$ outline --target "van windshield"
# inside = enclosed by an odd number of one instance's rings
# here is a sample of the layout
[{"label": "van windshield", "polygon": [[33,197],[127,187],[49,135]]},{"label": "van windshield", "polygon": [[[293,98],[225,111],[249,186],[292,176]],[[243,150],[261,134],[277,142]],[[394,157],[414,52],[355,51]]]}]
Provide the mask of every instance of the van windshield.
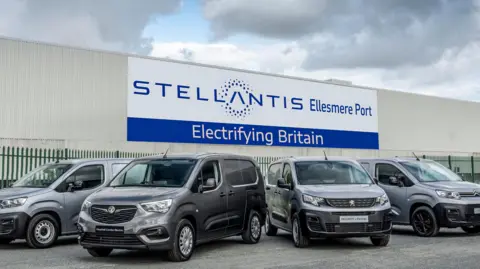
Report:
[{"label": "van windshield", "polygon": [[399,163],[408,170],[412,174],[421,182],[429,182],[452,181],[463,181],[460,176],[459,176],[449,169],[439,163],[432,161],[403,161]]},{"label": "van windshield", "polygon": [[178,188],[183,186],[187,181],[194,168],[197,161],[196,159],[158,159],[154,160],[148,160],[134,161],[122,170],[109,185],[111,187],[129,187],[133,186],[146,187],[167,187]]},{"label": "van windshield", "polygon": [[335,184],[372,184],[374,183],[370,177],[362,166],[353,162],[345,161],[302,161],[295,164],[297,178],[299,185],[312,185]]},{"label": "van windshield", "polygon": [[58,179],[74,165],[72,164],[48,164],[39,167],[30,172],[14,183],[11,187],[20,187],[43,188],[47,188],[52,184]]}]

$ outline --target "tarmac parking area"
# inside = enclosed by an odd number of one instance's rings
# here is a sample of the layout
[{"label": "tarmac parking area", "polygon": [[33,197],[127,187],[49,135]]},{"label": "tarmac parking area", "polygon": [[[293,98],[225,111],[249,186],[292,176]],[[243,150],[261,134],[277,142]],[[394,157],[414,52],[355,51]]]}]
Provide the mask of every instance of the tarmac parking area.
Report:
[{"label": "tarmac parking area", "polygon": [[436,238],[421,238],[416,236],[410,228],[396,227],[389,245],[382,248],[373,246],[368,239],[321,240],[314,242],[308,249],[298,249],[294,247],[290,236],[284,232],[275,237],[269,237],[263,234],[260,244],[248,245],[242,243],[240,238],[235,237],[199,246],[190,261],[183,263],[172,263],[168,261],[158,253],[131,251],[116,251],[106,258],[93,258],[86,251],[76,244],[76,238],[63,238],[54,248],[41,250],[28,249],[24,241],[18,241],[6,246],[0,246],[0,269],[25,269],[29,268],[42,269],[80,269],[107,268],[118,269],[155,268],[223,268],[247,268],[251,269],[270,268],[305,268],[350,269],[363,268],[414,269],[430,268],[441,269],[448,268],[479,269],[480,251],[480,236],[469,236],[459,229],[451,230],[443,230]]}]

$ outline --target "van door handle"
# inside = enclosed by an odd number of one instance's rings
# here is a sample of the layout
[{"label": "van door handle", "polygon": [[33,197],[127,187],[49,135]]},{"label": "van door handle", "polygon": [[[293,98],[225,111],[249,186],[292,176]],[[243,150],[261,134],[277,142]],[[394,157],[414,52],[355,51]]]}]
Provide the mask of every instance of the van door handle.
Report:
[{"label": "van door handle", "polygon": [[229,196],[234,195],[236,193],[232,191],[230,191],[229,194]]},{"label": "van door handle", "polygon": [[220,197],[225,197],[226,195],[226,194],[222,192],[221,194],[220,192]]}]

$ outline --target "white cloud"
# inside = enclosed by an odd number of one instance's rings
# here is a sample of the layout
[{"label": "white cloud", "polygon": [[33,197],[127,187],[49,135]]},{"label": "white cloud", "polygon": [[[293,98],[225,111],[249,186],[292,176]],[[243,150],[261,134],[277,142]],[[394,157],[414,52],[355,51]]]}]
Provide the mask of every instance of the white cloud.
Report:
[{"label": "white cloud", "polygon": [[[430,65],[396,68],[397,69],[365,68],[326,69],[313,71],[302,69],[302,64],[308,56],[307,51],[294,43],[244,47],[226,43],[214,44],[188,43],[160,43],[153,46],[152,55],[156,57],[166,57],[179,60],[189,60],[195,62],[288,75],[322,80],[332,78],[348,80],[358,85],[413,92],[452,98],[480,101],[480,88],[478,82],[478,66],[480,66],[480,43],[473,43],[463,49],[455,50],[447,50],[438,61]],[[185,57],[186,50],[189,56]]]}]

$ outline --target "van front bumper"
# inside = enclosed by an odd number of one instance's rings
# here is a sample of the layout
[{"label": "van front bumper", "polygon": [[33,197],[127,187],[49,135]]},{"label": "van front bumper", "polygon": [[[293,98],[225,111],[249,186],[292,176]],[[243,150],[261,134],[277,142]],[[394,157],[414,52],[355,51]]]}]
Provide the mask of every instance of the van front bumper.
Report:
[{"label": "van front bumper", "polygon": [[127,223],[108,225],[110,224],[99,223],[92,220],[86,220],[80,217],[77,226],[79,232],[78,241],[83,248],[101,248],[122,249],[133,250],[137,249],[154,250],[169,250],[173,248],[174,239],[175,235],[176,223],[155,223],[145,224],[145,219],[134,219]]},{"label": "van front bumper", "polygon": [[[311,238],[316,238],[335,237],[339,238],[344,237],[370,237],[381,236],[391,234],[392,228],[392,213],[391,209],[378,211],[365,209],[364,211],[358,212],[342,212],[341,210],[334,212],[328,212],[309,210],[303,210],[301,214],[303,221],[303,227]],[[359,217],[364,218],[362,221]]]},{"label": "van front bumper", "polygon": [[11,239],[13,240],[18,239],[23,239],[25,236],[26,226],[30,217],[29,215],[23,212],[16,212],[12,213],[8,213],[0,214],[0,239]]},{"label": "van front bumper", "polygon": [[480,203],[476,204],[457,204],[439,203],[434,207],[434,211],[436,215],[438,221],[441,227],[453,228],[469,226],[480,226]]}]

